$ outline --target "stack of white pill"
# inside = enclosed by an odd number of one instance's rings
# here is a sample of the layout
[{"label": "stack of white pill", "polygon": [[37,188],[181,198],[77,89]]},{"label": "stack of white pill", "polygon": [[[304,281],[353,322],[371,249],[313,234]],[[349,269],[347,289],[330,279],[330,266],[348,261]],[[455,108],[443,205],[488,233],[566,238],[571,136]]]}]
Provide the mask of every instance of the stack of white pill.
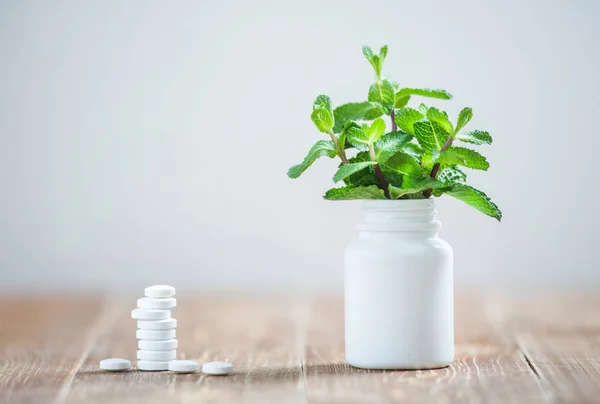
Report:
[{"label": "stack of white pill", "polygon": [[[136,336],[138,340],[137,363],[137,369],[144,371],[160,371],[169,370],[176,373],[192,373],[200,371],[200,363],[190,360],[176,360],[176,350],[178,346],[176,335],[177,320],[171,317],[171,309],[176,307],[175,288],[167,285],[155,285],[145,289],[145,297],[137,299],[137,308],[131,311],[132,318],[137,319],[137,327]],[[211,362],[202,364],[202,373],[213,375],[226,375],[233,372],[233,365],[228,362]],[[131,361],[121,358],[108,358],[100,362],[100,369],[108,371],[125,371],[131,369]]]},{"label": "stack of white pill", "polygon": [[132,310],[131,317],[137,320],[137,327],[136,336],[138,340],[137,363],[137,369],[147,371],[157,371],[168,370],[170,362],[176,359],[176,349],[178,345],[176,334],[177,320],[171,317],[171,309],[176,306],[175,287],[164,285],[155,285],[145,288],[145,297],[137,300],[137,309]]}]

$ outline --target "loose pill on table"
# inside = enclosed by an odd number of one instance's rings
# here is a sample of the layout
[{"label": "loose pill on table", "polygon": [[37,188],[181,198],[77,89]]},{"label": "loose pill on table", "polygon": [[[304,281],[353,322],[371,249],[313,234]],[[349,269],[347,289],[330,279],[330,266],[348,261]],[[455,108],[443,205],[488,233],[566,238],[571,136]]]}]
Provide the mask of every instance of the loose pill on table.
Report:
[{"label": "loose pill on table", "polygon": [[172,350],[178,348],[178,342],[175,338],[171,340],[138,340],[138,349],[142,350],[159,351]]},{"label": "loose pill on table", "polygon": [[172,329],[177,327],[177,320],[173,318],[167,318],[169,319],[157,320],[137,320],[137,328],[141,329],[152,330],[159,330]]},{"label": "loose pill on table", "polygon": [[174,360],[169,362],[168,370],[179,373],[191,373],[199,371],[200,368],[199,363],[189,360]]},{"label": "loose pill on table", "polygon": [[202,368],[202,372],[207,374],[214,375],[223,375],[230,374],[233,370],[233,364],[226,362],[209,362],[203,364]]},{"label": "loose pill on table", "polygon": [[137,350],[137,359],[141,360],[158,361],[172,361],[176,359],[176,350],[157,351],[145,350]]},{"label": "loose pill on table", "polygon": [[156,285],[145,288],[145,296],[153,298],[161,298],[170,297],[175,295],[175,289],[173,286],[163,285]]},{"label": "loose pill on table", "polygon": [[127,370],[131,368],[131,361],[126,359],[118,358],[108,358],[100,361],[100,369],[110,371],[122,371]]},{"label": "loose pill on table", "polygon": [[146,371],[161,371],[168,370],[169,362],[167,361],[154,361],[142,360],[138,360],[137,363],[137,367],[139,370]]},{"label": "loose pill on table", "polygon": [[158,298],[144,297],[137,300],[137,307],[145,309],[168,309],[176,307],[176,298],[171,297],[163,298]]},{"label": "loose pill on table", "polygon": [[171,317],[171,310],[165,310],[143,309],[138,308],[132,310],[131,315],[132,318],[140,320],[158,320],[167,319]]}]

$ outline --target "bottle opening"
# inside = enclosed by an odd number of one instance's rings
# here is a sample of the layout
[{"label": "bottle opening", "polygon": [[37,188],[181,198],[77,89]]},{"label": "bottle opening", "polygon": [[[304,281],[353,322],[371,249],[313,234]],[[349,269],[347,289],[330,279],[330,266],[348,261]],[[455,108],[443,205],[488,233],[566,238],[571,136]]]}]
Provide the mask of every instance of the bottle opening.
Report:
[{"label": "bottle opening", "polygon": [[441,227],[441,223],[435,219],[436,212],[434,199],[429,199],[407,200],[369,200],[364,202],[362,219],[357,226],[359,230],[368,231],[433,231],[437,230]]}]

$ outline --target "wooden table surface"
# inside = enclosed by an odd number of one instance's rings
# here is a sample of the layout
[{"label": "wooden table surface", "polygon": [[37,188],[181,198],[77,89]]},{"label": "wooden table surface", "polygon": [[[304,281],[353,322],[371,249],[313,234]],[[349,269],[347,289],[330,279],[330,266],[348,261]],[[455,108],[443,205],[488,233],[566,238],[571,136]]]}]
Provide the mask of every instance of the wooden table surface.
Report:
[{"label": "wooden table surface", "polygon": [[284,297],[179,297],[174,315],[178,320],[179,357],[198,361],[227,360],[235,364],[234,374],[225,377],[199,374],[178,375],[167,372],[140,372],[110,373],[98,371],[99,360],[109,357],[122,357],[134,360],[136,354],[135,321],[130,318],[130,311],[135,305],[135,297],[87,298],[52,297],[32,299],[0,298],[0,402],[7,403],[356,403],[396,402],[417,403],[535,403],[544,402],[600,403],[600,295],[567,295],[505,299],[487,296],[461,295],[456,298],[456,360],[449,368],[426,371],[369,371],[349,367],[344,360],[343,323],[343,301],[341,297],[288,296]]}]

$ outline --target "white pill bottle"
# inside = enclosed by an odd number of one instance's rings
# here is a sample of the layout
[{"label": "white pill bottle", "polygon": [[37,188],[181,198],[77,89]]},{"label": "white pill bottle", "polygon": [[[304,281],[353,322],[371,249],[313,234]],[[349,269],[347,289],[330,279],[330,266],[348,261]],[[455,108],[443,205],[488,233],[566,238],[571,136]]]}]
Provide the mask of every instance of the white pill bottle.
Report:
[{"label": "white pill bottle", "polygon": [[348,246],[345,253],[345,341],[346,359],[350,365],[361,368],[374,369],[430,369],[448,366],[454,358],[453,279],[453,253],[451,247],[437,236],[441,223],[435,220],[435,201],[431,198],[419,200],[368,200],[364,202],[361,219],[358,225],[359,238]]}]

